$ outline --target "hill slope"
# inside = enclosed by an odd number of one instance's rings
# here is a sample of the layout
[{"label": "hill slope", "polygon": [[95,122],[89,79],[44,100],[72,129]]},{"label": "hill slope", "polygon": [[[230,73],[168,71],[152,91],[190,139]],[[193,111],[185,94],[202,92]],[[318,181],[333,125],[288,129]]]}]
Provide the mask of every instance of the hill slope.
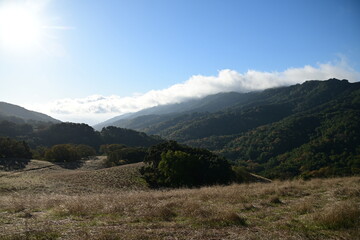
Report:
[{"label": "hill slope", "polygon": [[358,239],[359,234],[360,198],[359,177],[289,181],[266,183],[236,184],[228,186],[217,186],[189,189],[178,189],[157,191],[148,189],[142,183],[138,172],[139,164],[97,170],[79,169],[75,170],[63,169],[59,166],[48,166],[43,162],[32,160],[31,167],[46,167],[41,169],[25,168],[29,171],[0,172],[0,210],[1,214],[0,229],[0,239],[85,239],[118,239],[203,239],[223,239],[232,240],[241,238],[250,239]]},{"label": "hill slope", "polygon": [[215,112],[220,110],[234,105],[243,102],[250,101],[254,93],[249,93],[245,94],[233,92],[227,93],[220,93],[212,95],[199,99],[195,99],[186,101],[181,103],[162,105],[146,109],[133,113],[118,116],[98,124],[94,126],[95,129],[100,130],[104,127],[109,126],[115,126],[124,128],[139,129],[139,130],[148,127],[149,125],[156,124],[159,120],[163,121],[166,119],[170,119],[181,114],[187,113],[202,112]]},{"label": "hill slope", "polygon": [[255,94],[250,101],[239,103],[236,105],[214,113],[185,114],[153,124],[142,130],[151,134],[158,134],[165,137],[181,141],[185,141],[193,139],[198,139],[213,136],[218,136],[241,133],[262,125],[278,121],[284,118],[294,114],[306,111],[347,94],[359,88],[360,84],[356,83],[350,83],[346,81],[329,80],[327,81],[309,81],[301,85],[267,90]]},{"label": "hill slope", "polygon": [[29,123],[34,122],[59,123],[60,121],[49,116],[38,112],[28,110],[22,107],[4,102],[0,102],[0,121],[5,120],[17,123]]},{"label": "hill slope", "polygon": [[[326,81],[310,81],[292,86],[273,89],[245,94],[231,93],[236,100],[232,101],[230,106],[219,111],[196,110],[180,113],[144,115],[128,120],[128,126],[145,132],[149,134],[157,134],[165,138],[179,141],[192,146],[210,149],[225,156],[237,164],[243,165],[252,172],[259,173],[268,177],[277,177],[286,178],[301,175],[305,177],[310,176],[326,176],[355,174],[360,173],[360,82],[350,83],[346,80],[330,79]],[[217,101],[221,102],[222,97],[228,98],[228,94],[217,95]]]}]

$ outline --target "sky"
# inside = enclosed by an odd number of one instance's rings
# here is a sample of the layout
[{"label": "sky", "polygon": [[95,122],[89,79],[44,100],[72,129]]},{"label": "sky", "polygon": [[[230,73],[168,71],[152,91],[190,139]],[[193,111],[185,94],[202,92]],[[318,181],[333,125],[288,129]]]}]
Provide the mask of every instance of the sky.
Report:
[{"label": "sky", "polygon": [[334,77],[352,82],[360,81],[360,1],[354,0],[153,0],[0,0],[0,100],[45,113],[62,121],[83,122],[92,125],[118,115],[158,105],[180,102],[190,98],[201,97],[214,93],[232,91],[244,92],[299,83],[312,79],[323,80]]}]

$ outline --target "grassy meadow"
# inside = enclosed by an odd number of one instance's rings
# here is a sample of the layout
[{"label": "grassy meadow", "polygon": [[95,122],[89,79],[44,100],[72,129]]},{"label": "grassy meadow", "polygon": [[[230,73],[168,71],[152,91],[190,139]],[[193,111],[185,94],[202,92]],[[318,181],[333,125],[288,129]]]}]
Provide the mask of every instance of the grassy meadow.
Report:
[{"label": "grassy meadow", "polygon": [[32,160],[23,169],[11,171],[0,171],[0,239],[360,239],[360,177],[285,181],[275,181],[268,183],[235,184],[228,186],[215,186],[190,189],[173,189],[153,190],[148,188],[138,173],[141,163],[133,164],[110,168],[102,168],[102,157],[84,162],[81,166],[63,166],[43,161]]}]

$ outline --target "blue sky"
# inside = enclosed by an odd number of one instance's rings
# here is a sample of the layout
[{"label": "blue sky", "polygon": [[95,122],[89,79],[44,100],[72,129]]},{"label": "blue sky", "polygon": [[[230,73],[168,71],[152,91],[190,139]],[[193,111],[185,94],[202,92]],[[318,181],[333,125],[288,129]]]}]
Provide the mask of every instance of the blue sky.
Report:
[{"label": "blue sky", "polygon": [[[42,34],[37,43],[22,48],[4,44],[0,45],[0,100],[17,104],[41,111],[64,120],[94,123],[108,117],[158,104],[181,101],[190,95],[173,98],[174,93],[165,89],[180,89],[175,86],[197,80],[202,84],[222,82],[224,76],[247,82],[247,87],[234,87],[236,91],[257,89],[302,81],[300,77],[324,77],[331,76],[344,78],[351,77],[350,81],[358,81],[360,66],[360,1],[352,0],[250,0],[125,0],[39,0],[17,1],[18,5],[25,4],[26,8],[37,7],[33,13],[41,23]],[[232,90],[230,84],[216,89],[210,88],[208,92],[191,92],[198,97],[218,91]],[[0,10],[11,2],[2,0]],[[266,85],[254,75],[267,79]],[[222,70],[234,71],[226,75]],[[250,76],[249,70],[256,71]],[[289,75],[289,69],[295,70]],[[188,88],[179,88],[186,92]]]}]

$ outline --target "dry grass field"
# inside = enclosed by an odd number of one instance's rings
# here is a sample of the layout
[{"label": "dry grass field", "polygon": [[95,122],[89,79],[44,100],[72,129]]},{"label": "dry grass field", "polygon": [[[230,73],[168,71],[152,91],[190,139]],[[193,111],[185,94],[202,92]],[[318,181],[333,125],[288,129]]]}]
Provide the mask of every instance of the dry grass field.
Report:
[{"label": "dry grass field", "polygon": [[360,177],[286,181],[276,181],[269,183],[236,184],[228,186],[216,186],[193,189],[149,190],[137,171],[142,164],[134,164],[105,169],[101,167],[101,158],[88,161],[78,168],[74,169],[42,161],[32,160],[24,169],[13,171],[0,171],[0,239],[360,239]]}]

